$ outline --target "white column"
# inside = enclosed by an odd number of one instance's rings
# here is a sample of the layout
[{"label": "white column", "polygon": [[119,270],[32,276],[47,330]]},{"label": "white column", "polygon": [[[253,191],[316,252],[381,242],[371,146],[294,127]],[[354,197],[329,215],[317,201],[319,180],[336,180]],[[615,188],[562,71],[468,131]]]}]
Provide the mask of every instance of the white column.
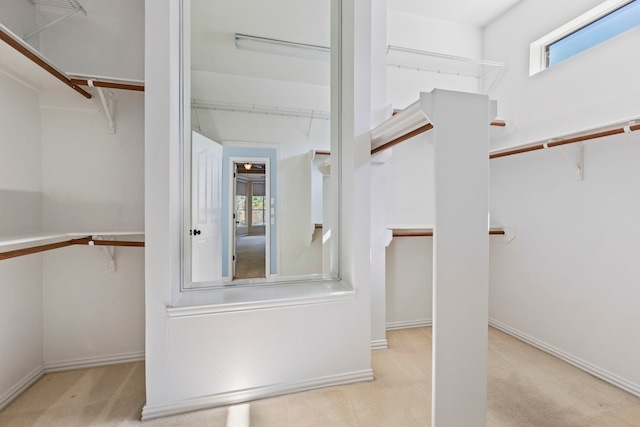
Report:
[{"label": "white column", "polygon": [[372,349],[382,349],[388,347],[386,336],[386,247],[388,243],[390,231],[386,229],[386,207],[387,199],[386,194],[387,162],[391,157],[393,150],[389,149],[372,156],[371,161],[371,281],[371,307],[372,311],[371,328]]},{"label": "white column", "polygon": [[439,90],[435,90],[423,99],[423,107],[434,126],[434,199],[435,205],[433,279],[433,338],[432,425],[438,427],[471,427],[486,426],[487,398],[488,270],[489,266],[488,203],[489,100],[487,96]]}]

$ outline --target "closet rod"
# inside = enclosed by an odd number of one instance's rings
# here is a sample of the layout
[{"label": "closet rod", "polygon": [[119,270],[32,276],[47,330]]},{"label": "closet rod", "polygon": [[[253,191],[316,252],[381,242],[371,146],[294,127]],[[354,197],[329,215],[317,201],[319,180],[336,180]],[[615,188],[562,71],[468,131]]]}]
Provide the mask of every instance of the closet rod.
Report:
[{"label": "closet rod", "polygon": [[18,257],[37,253],[55,249],[69,246],[73,245],[72,240],[68,240],[70,241],[65,241],[56,243],[37,246],[16,250],[0,253],[0,260]]},{"label": "closet rod", "polygon": [[[433,230],[424,230],[422,231],[393,231],[393,237],[429,237],[433,236]],[[506,234],[504,230],[489,230],[489,235],[504,235]]]},{"label": "closet rod", "polygon": [[548,142],[536,144],[490,154],[489,158],[492,159],[528,152],[548,148],[600,138],[619,134],[628,133],[635,131],[640,130],[640,124],[626,126],[607,130],[606,130],[555,140],[551,140]]},{"label": "closet rod", "polygon": [[89,86],[106,88],[113,89],[118,89],[136,91],[144,91],[144,85],[132,83],[122,83],[110,81],[101,81],[89,79],[71,78],[70,80],[72,84],[82,86]]},{"label": "closet rod", "polygon": [[16,50],[28,59],[59,80],[86,98],[91,99],[92,95],[76,85],[71,83],[71,79],[59,71],[40,56],[28,45],[24,42],[15,38],[12,34],[4,29],[4,27],[0,26],[0,39]]},{"label": "closet rod", "polygon": [[371,151],[371,155],[375,154],[381,151],[392,147],[404,141],[427,131],[433,129],[433,125],[431,123],[427,123],[427,124],[420,127],[388,142],[375,148]]},{"label": "closet rod", "polygon": [[100,240],[92,239],[89,237],[84,237],[86,238],[74,239],[72,244],[78,245],[105,246],[110,246],[133,247],[144,247],[146,242],[136,241],[124,241],[104,240]]},{"label": "closet rod", "polygon": [[69,246],[76,245],[114,246],[137,247],[145,247],[145,242],[129,241],[94,240],[90,237],[85,237],[83,238],[73,239],[56,243],[37,246],[21,249],[4,252],[0,252],[0,260],[8,259],[37,253]]},{"label": "closet rod", "polygon": [[[425,132],[430,130],[434,127],[432,123],[428,123],[420,127],[403,135],[371,150],[371,155],[372,155],[392,147],[406,140]],[[501,120],[495,120],[490,123],[490,126],[502,127],[506,126],[506,122]]]}]

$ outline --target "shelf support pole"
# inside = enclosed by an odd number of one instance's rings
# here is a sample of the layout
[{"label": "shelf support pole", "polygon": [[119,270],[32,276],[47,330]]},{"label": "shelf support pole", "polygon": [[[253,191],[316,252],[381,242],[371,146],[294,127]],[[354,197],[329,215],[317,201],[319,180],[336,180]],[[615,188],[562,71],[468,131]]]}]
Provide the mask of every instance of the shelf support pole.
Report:
[{"label": "shelf support pole", "polygon": [[437,89],[428,94],[421,94],[422,109],[433,124],[434,158],[434,192],[433,301],[432,426],[486,426],[487,412],[487,357],[488,335],[489,261],[488,205],[489,201],[489,123],[492,119],[489,98],[485,95],[447,91]]}]

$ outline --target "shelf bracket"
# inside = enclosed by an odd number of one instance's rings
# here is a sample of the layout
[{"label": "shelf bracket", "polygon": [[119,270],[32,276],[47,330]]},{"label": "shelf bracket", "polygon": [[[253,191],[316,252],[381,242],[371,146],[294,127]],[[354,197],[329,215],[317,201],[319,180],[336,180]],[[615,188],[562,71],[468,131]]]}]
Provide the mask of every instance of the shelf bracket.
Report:
[{"label": "shelf bracket", "polygon": [[115,94],[111,91],[107,89],[100,87],[95,87],[92,80],[88,80],[88,85],[97,89],[108,123],[107,130],[109,134],[115,134]]},{"label": "shelf bracket", "polygon": [[[35,31],[24,36],[23,39],[25,41],[45,30],[66,19],[78,12],[82,12],[87,15],[86,11],[79,2],[70,0],[68,5],[60,6],[66,8],[72,8],[71,12],[68,13],[56,19]],[[29,0],[35,5],[40,4],[49,5],[48,2],[33,0]]]},{"label": "shelf bracket", "polygon": [[[106,257],[108,262],[107,269],[108,272],[115,272],[116,270],[115,250],[115,246],[101,246],[102,252]],[[107,240],[114,241],[116,236],[101,236],[97,235],[92,237],[93,239],[98,240]],[[89,241],[89,246],[95,246],[93,241]]]},{"label": "shelf bracket", "polygon": [[569,160],[576,168],[576,180],[581,181],[583,180],[584,164],[584,146],[583,142],[578,142],[576,145],[575,159],[571,159],[570,155],[564,150],[562,151]]}]

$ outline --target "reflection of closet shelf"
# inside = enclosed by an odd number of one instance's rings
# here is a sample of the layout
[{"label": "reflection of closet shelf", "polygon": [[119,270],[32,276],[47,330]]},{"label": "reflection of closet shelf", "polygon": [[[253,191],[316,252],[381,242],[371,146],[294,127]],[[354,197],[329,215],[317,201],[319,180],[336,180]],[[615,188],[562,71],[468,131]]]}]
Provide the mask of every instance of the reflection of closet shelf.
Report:
[{"label": "reflection of closet shelf", "polygon": [[329,120],[330,118],[330,112],[326,111],[272,106],[268,106],[251,104],[244,104],[227,102],[211,101],[192,99],[191,103],[191,107],[195,109],[204,109],[224,111],[260,114],[288,117],[294,117]]},{"label": "reflection of closet shelf", "polygon": [[449,74],[458,76],[471,77],[478,79],[487,79],[488,92],[493,87],[504,68],[506,64],[495,62],[475,59],[433,52],[389,45],[387,48],[387,65],[429,72]]}]

